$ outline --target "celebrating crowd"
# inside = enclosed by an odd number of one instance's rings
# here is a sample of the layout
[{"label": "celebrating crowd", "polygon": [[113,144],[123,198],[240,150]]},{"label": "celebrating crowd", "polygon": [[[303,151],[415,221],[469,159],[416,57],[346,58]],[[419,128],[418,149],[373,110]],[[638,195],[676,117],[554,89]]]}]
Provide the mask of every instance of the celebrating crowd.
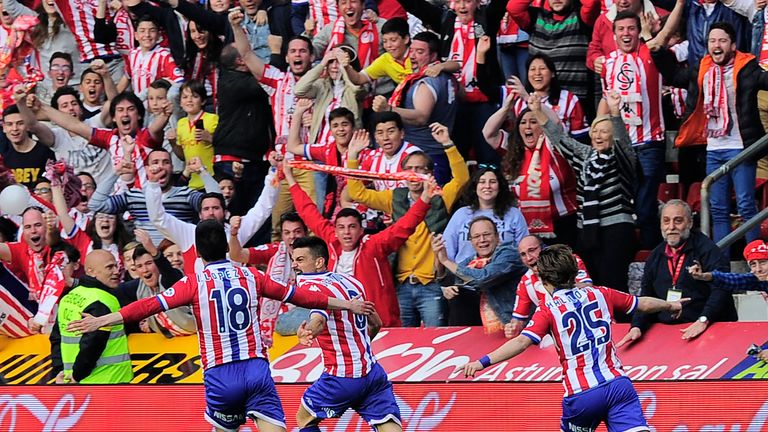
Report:
[{"label": "celebrating crowd", "polygon": [[[686,201],[670,200],[659,210],[658,190],[668,174],[678,174],[685,190],[765,135],[768,113],[768,38],[762,0],[364,0],[215,0],[199,2],[183,0],[1,0],[0,57],[3,133],[0,140],[3,187],[27,187],[30,204],[18,215],[6,214],[0,222],[0,334],[15,338],[50,332],[56,370],[79,382],[101,365],[80,360],[79,352],[108,350],[117,363],[126,361],[125,332],[161,333],[168,338],[197,332],[191,306],[164,310],[136,324],[126,324],[122,336],[73,336],[54,323],[72,313],[106,314],[139,299],[154,296],[204,268],[195,240],[196,223],[209,219],[225,225],[230,260],[262,269],[274,282],[294,285],[293,241],[313,234],[328,244],[328,270],[359,279],[384,326],[476,325],[516,337],[546,294],[535,270],[539,253],[550,244],[567,244],[578,254],[578,283],[629,291],[628,269],[638,250],[650,250],[639,292],[670,301],[691,298],[680,314],[636,312],[623,344],[638,340],[653,322],[691,323],[682,337],[695,339],[711,322],[737,320],[731,296],[714,286],[727,277],[729,253],[713,245],[732,231],[732,210],[746,220],[757,214],[755,187],[768,176],[768,163],[759,156],[733,169],[710,190],[713,240],[693,230],[694,214]],[[269,344],[274,331],[293,335],[310,310],[264,297],[259,325],[262,340]],[[746,235],[752,261],[768,260],[757,228]],[[668,132],[678,130],[679,162],[674,167],[666,160]],[[56,313],[56,304],[72,292],[83,297],[81,309],[69,302]],[[97,294],[82,294],[77,287],[98,288]]]}]

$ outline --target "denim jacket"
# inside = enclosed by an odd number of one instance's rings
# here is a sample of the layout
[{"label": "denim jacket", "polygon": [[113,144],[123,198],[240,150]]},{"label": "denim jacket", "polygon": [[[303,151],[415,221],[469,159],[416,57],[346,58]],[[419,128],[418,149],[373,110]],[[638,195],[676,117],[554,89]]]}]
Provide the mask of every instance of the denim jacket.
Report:
[{"label": "denim jacket", "polygon": [[527,269],[521,261],[514,242],[508,242],[498,245],[487,265],[480,269],[466,267],[474,256],[461,261],[458,265],[457,275],[465,281],[465,287],[477,290],[485,294],[490,306],[502,322],[506,323],[511,320],[514,307],[517,286],[521,277],[526,273]]}]

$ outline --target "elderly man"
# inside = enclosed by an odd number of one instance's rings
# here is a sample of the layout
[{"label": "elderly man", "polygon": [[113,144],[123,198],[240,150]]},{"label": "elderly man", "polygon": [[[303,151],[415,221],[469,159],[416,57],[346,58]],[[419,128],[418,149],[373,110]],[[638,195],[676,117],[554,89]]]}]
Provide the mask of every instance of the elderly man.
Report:
[{"label": "elderly man", "polygon": [[691,232],[692,216],[690,207],[683,200],[671,200],[663,206],[661,214],[661,231],[664,241],[652,251],[646,262],[641,291],[641,296],[650,296],[671,301],[676,301],[682,298],[691,298],[690,302],[686,304],[679,318],[673,318],[669,313],[647,314],[638,313],[633,317],[632,326],[626,336],[618,343],[617,347],[636,340],[655,322],[670,324],[693,323],[681,331],[683,340],[691,340],[703,333],[712,321],[737,321],[737,315],[732,296],[725,291],[714,289],[708,284],[693,278],[685,269],[697,263],[705,271],[728,271],[729,263],[715,243],[699,232]]},{"label": "elderly man", "polygon": [[[486,216],[479,216],[469,223],[469,237],[476,254],[458,263],[454,262],[448,257],[445,243],[440,233],[432,239],[432,247],[434,251],[437,277],[441,277],[446,269],[455,276],[463,289],[456,285],[442,287],[444,297],[449,300],[448,325],[478,325],[482,322],[486,329],[491,331],[502,330],[502,326],[511,320],[513,307],[515,300],[515,290],[511,288],[525,272],[525,268],[511,241],[502,244],[495,222]],[[491,311],[481,307],[481,297],[482,292]]]},{"label": "elderly man", "polygon": [[[515,301],[512,319],[505,326],[505,336],[510,339],[520,334],[525,324],[531,317],[536,308],[551,297],[541,282],[536,269],[537,262],[544,245],[540,238],[532,234],[521,239],[518,245],[519,255],[523,263],[528,269],[521,279],[517,287],[517,295]],[[579,269],[575,281],[579,288],[593,283],[581,258],[574,254]]]},{"label": "elderly man", "polygon": [[102,316],[120,310],[120,305],[115,293],[120,283],[119,269],[112,254],[105,250],[94,250],[87,256],[85,264],[85,276],[79,279],[79,285],[62,298],[58,310],[57,328],[61,336],[61,358],[64,369],[56,381],[66,383],[113,384],[130,382],[133,376],[127,340],[122,323],[105,329],[100,329],[92,333],[80,334],[67,330],[67,325],[72,321],[81,319],[83,315]]}]

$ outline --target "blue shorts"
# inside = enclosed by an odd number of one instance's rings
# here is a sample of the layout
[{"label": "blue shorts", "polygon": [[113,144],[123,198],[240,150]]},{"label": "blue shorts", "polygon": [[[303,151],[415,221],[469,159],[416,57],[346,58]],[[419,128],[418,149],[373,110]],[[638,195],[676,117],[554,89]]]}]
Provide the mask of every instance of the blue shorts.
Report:
[{"label": "blue shorts", "polygon": [[386,373],[377,362],[371,369],[370,373],[360,378],[348,378],[338,377],[323,373],[319,379],[307,389],[302,398],[302,406],[315,417],[321,419],[341,417],[347,409],[352,408],[365,420],[371,425],[383,424],[391,420],[401,425],[400,411],[394,396],[392,385],[389,381]]},{"label": "blue shorts", "polygon": [[601,422],[605,422],[608,432],[629,432],[646,431],[648,428],[638,396],[629,378],[622,376],[580,393],[564,398],[562,403],[563,409],[563,415],[561,421],[561,430],[568,432],[588,432],[595,431]]},{"label": "blue shorts", "polygon": [[272,378],[268,361],[259,358],[233,362],[216,366],[205,371],[203,377],[205,392],[206,406],[205,419],[218,428],[230,431],[236,431],[250,416],[255,422],[257,418],[279,426],[285,427],[285,415]]}]

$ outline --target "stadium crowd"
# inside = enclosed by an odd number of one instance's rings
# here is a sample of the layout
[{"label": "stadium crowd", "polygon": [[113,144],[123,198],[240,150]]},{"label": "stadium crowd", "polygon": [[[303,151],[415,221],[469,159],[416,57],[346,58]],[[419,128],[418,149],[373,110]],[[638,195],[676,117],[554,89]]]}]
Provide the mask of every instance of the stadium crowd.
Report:
[{"label": "stadium crowd", "polygon": [[[195,242],[195,223],[210,218],[226,224],[231,260],[260,268],[273,280],[290,286],[295,280],[291,263],[292,241],[313,233],[329,245],[328,269],[360,279],[385,326],[477,325],[515,337],[546,293],[535,272],[539,252],[548,245],[566,243],[578,254],[579,284],[593,284],[672,301],[691,297],[679,318],[666,313],[620,317],[633,325],[620,344],[638,340],[652,323],[690,323],[682,337],[695,339],[711,322],[737,320],[732,296],[716,287],[727,276],[730,253],[714,245],[732,230],[732,207],[744,221],[757,214],[756,187],[768,178],[768,159],[755,158],[731,170],[711,190],[712,240],[695,230],[698,182],[765,135],[768,119],[768,35],[762,0],[213,0],[1,0],[0,35],[2,188],[14,183],[29,188],[31,204],[19,215],[6,214],[0,221],[0,334],[16,338],[50,332],[56,367],[78,382],[103,365],[95,361],[103,351],[125,363],[124,333],[154,332],[170,338],[197,332],[191,306],[164,311],[118,332],[78,337],[54,324],[58,320],[84,311],[98,316],[166,290],[185,275],[203,270]],[[269,343],[274,331],[293,335],[310,311],[276,300],[261,300],[261,337]],[[638,286],[630,287],[629,266],[645,260],[645,273]],[[757,228],[745,236],[753,251],[761,242]],[[744,257],[751,262],[768,259],[764,248]],[[675,162],[666,156],[672,140],[679,149]],[[438,196],[427,192],[433,178],[443,189]],[[97,356],[84,363],[77,352],[96,352]],[[665,183],[668,174],[677,174],[679,184]],[[372,175],[349,176],[356,168]],[[99,288],[86,294],[76,287]]]}]

